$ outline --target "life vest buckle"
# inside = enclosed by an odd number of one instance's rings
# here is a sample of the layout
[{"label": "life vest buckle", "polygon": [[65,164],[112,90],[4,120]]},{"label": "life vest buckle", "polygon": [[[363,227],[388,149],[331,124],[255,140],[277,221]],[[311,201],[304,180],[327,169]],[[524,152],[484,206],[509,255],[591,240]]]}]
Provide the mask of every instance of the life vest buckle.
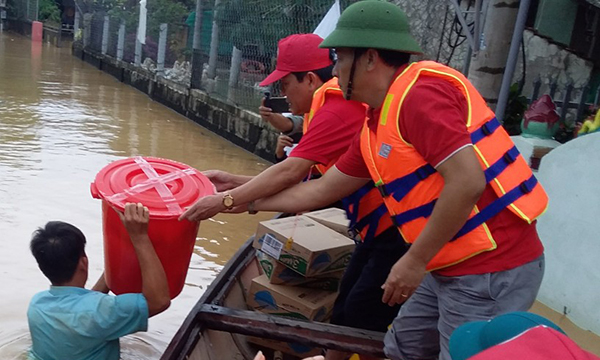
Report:
[{"label": "life vest buckle", "polygon": [[487,136],[491,135],[492,133],[488,127],[488,123],[484,123],[481,127],[481,129],[484,135]]},{"label": "life vest buckle", "polygon": [[530,187],[530,186],[526,180],[519,185],[520,190],[525,194],[526,194],[530,193],[533,189],[533,187]]},{"label": "life vest buckle", "polygon": [[509,151],[503,155],[503,157],[504,161],[509,164],[511,164],[515,162],[516,160],[516,156],[512,156],[514,155]]},{"label": "life vest buckle", "polygon": [[415,173],[419,180],[423,180],[427,178],[430,175],[427,171],[425,167],[421,167],[415,171]]},{"label": "life vest buckle", "polygon": [[376,187],[379,191],[382,197],[385,198],[389,196],[390,195],[387,190],[385,184],[380,184],[382,185],[376,185]]}]

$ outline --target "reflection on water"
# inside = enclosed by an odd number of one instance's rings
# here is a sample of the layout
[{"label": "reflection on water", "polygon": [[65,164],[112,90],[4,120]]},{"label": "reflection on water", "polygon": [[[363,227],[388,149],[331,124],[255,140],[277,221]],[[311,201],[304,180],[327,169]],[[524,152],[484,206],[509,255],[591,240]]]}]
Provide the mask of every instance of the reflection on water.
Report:
[{"label": "reflection on water", "polygon": [[[234,146],[161,105],[151,101],[144,95],[72,56],[69,49],[31,43],[28,39],[4,32],[0,37],[0,230],[2,236],[0,243],[0,359],[23,359],[31,341],[27,329],[26,310],[30,299],[37,292],[48,288],[48,282],[38,269],[34,259],[29,252],[28,243],[32,232],[50,220],[61,220],[73,223],[85,233],[88,241],[86,250],[90,260],[90,285],[102,273],[103,264],[100,202],[90,197],[89,185],[99,170],[111,161],[135,155],[155,156],[177,160],[199,169],[217,168],[239,173],[256,174],[269,165],[256,157]],[[271,215],[265,214],[254,216],[219,215],[214,220],[202,223],[183,292],[174,300],[170,309],[150,320],[148,332],[126,337],[122,342],[123,359],[157,359],[189,311],[224,264],[254,230],[257,222]]]}]

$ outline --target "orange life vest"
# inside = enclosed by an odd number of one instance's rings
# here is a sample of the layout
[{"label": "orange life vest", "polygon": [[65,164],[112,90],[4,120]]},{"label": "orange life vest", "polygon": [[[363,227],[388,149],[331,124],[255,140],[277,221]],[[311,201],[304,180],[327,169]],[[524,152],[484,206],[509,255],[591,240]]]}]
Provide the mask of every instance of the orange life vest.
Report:
[{"label": "orange life vest", "polygon": [[[385,204],[395,224],[406,241],[413,243],[425,226],[444,185],[443,177],[403,138],[398,125],[398,119],[405,97],[420,77],[435,77],[451,83],[465,96],[468,106],[468,116],[464,123],[471,136],[473,147],[488,182],[499,198],[484,208],[475,206],[468,220],[452,240],[445,245],[426,267],[430,271],[454,265],[483,252],[496,249],[496,243],[486,221],[507,207],[520,218],[530,223],[545,211],[548,201],[547,195],[508,135],[482,97],[470,82],[456,70],[432,61],[422,61],[410,65],[394,80],[385,98],[375,133],[365,124],[361,134],[361,152],[376,185],[384,198]],[[407,106],[418,106],[418,104],[407,104]]]},{"label": "orange life vest", "polygon": [[[350,230],[355,235],[359,234],[362,241],[375,237],[394,225],[384,205],[382,196],[371,181],[362,188],[342,200],[345,209],[350,222]],[[303,132],[305,135],[315,114],[323,105],[328,97],[335,96],[344,97],[343,93],[338,84],[338,80],[334,77],[322,85],[313,95],[310,112],[305,115],[303,125]],[[333,166],[338,159],[334,159],[327,165],[318,164],[314,165],[314,169],[322,175]]]}]

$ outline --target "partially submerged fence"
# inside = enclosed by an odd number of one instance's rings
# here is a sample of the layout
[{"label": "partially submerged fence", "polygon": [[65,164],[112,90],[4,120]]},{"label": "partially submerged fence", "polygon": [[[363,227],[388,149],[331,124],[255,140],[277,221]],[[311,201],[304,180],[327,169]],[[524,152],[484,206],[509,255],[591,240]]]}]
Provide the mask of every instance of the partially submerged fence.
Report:
[{"label": "partially submerged fence", "polygon": [[[279,39],[295,33],[312,33],[334,2],[333,0],[307,0],[296,2],[285,0],[206,0],[198,2],[194,8],[187,8],[181,3],[148,1],[144,26],[140,26],[140,4],[129,8],[121,7],[105,8],[80,6],[83,12],[76,14],[75,25],[76,41],[81,41],[86,50],[133,64],[191,88],[202,89],[212,96],[249,110],[256,111],[264,92],[272,89],[262,88],[258,85],[274,67]],[[342,6],[347,6],[352,0],[342,1]]]},{"label": "partially submerged fence", "polygon": [[[548,94],[553,100],[559,110],[560,118],[561,122],[567,121],[567,115],[570,113],[573,117],[570,121],[578,122],[582,122],[585,116],[585,112],[591,108],[597,107],[600,103],[600,86],[593,88],[589,83],[582,88],[575,88],[571,81],[557,94],[559,88],[557,79],[550,79],[548,89]],[[539,93],[543,83],[541,78],[537,78],[534,82],[531,96],[528,100],[529,104],[538,99],[544,93]],[[579,94],[578,97],[574,97],[575,92]]]}]

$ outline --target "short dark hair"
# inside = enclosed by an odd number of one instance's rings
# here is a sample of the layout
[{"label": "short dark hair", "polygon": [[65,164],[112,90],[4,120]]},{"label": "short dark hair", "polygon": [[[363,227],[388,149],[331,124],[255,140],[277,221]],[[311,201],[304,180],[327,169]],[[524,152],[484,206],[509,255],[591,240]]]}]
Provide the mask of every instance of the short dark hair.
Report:
[{"label": "short dark hair", "polygon": [[[407,53],[390,50],[374,49],[378,52],[379,56],[385,64],[392,67],[397,68],[409,63],[411,54]],[[369,48],[355,48],[355,58],[357,59],[365,53]]]},{"label": "short dark hair", "polygon": [[335,54],[333,50],[329,48],[329,57],[332,62],[332,64],[326,67],[309,71],[299,72],[293,72],[292,74],[296,77],[298,82],[302,82],[308,73],[311,72],[317,75],[323,83],[328,81],[333,78],[333,68],[335,64]]},{"label": "short dark hair", "polygon": [[324,84],[326,82],[333,78],[333,74],[332,73],[334,65],[333,64],[327,67],[315,70],[302,72],[293,72],[292,74],[296,77],[298,82],[303,82],[304,79],[309,72],[311,72],[317,75]]},{"label": "short dark hair", "polygon": [[70,281],[74,275],[80,258],[85,255],[85,248],[86,240],[84,234],[76,227],[70,224],[59,221],[51,221],[46,224],[44,228],[40,228],[34,232],[30,245],[31,251],[37,262],[40,269],[53,285],[59,285]]}]

